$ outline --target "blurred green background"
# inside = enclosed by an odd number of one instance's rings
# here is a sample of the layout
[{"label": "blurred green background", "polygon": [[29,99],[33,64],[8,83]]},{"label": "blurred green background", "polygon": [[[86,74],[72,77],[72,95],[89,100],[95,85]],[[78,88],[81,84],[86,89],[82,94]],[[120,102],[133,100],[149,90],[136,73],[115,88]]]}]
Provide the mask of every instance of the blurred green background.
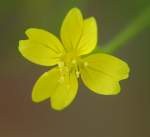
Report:
[{"label": "blurred green background", "polygon": [[49,100],[40,104],[35,104],[31,102],[31,93],[33,85],[39,76],[48,69],[31,63],[24,59],[17,50],[19,39],[26,39],[24,32],[27,28],[32,27],[42,28],[59,35],[59,31],[62,20],[69,9],[76,6],[80,8],[86,17],[91,16],[95,16],[97,20],[99,28],[99,44],[103,45],[110,41],[116,35],[121,31],[141,12],[147,7],[150,6],[150,1],[148,0],[96,0],[0,0],[0,83],[0,137],[81,137],[150,137],[150,32],[149,28],[146,29],[136,37],[127,43],[125,47],[115,53],[119,57],[127,61],[131,68],[131,74],[129,79],[121,82],[122,88],[122,92],[117,96],[107,96],[97,95],[90,91],[81,84],[77,97],[70,107],[61,112],[56,112],[49,107]]}]

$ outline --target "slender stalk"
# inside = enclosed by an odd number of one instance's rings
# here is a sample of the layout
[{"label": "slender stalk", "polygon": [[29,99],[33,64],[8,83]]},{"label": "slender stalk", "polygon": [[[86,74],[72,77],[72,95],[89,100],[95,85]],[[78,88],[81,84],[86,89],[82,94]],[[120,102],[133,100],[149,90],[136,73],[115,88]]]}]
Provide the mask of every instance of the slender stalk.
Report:
[{"label": "slender stalk", "polygon": [[112,40],[101,49],[96,49],[96,52],[101,51],[101,52],[112,53],[116,51],[124,46],[125,46],[126,43],[134,37],[138,35],[139,33],[145,29],[150,26],[150,7],[149,7],[136,18],[130,23],[132,24],[130,24]]}]

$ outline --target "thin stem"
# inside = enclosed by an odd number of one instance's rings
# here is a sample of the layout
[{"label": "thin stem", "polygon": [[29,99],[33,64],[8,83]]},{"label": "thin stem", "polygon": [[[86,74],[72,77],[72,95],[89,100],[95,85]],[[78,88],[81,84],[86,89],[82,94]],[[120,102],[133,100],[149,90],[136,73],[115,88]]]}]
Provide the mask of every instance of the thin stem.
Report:
[{"label": "thin stem", "polygon": [[96,49],[97,52],[100,51],[108,53],[112,53],[124,46],[125,46],[126,43],[132,38],[139,34],[141,31],[150,26],[150,7],[149,7],[141,13],[138,17],[133,20],[134,21],[130,23],[132,24],[130,24],[112,40],[101,49]]}]

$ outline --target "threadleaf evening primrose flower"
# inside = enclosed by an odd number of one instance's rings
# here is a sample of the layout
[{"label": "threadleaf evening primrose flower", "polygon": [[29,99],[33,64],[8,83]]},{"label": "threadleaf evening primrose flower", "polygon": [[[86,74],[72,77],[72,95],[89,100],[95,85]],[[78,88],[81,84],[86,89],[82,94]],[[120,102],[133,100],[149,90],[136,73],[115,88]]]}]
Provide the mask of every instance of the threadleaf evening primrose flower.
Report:
[{"label": "threadleaf evening primrose flower", "polygon": [[19,50],[24,57],[30,61],[37,64],[47,66],[56,66],[49,71],[44,73],[38,80],[35,84],[32,93],[32,100],[37,103],[45,100],[50,98],[51,105],[53,109],[57,110],[61,110],[68,106],[72,102],[75,97],[77,93],[78,87],[78,79],[80,76],[85,85],[91,90],[96,93],[106,95],[115,95],[120,92],[120,88],[119,81],[128,78],[129,68],[127,64],[123,61],[117,58],[107,54],[101,53],[91,54],[88,56],[82,56],[88,54],[92,52],[95,48],[97,44],[97,26],[96,21],[94,17],[83,19],[81,12],[78,8],[72,8],[66,16],[63,22],[60,33],[61,37],[61,41],[52,34],[42,29],[30,28],[26,31],[26,35],[28,36],[28,40],[21,40],[19,43]]}]

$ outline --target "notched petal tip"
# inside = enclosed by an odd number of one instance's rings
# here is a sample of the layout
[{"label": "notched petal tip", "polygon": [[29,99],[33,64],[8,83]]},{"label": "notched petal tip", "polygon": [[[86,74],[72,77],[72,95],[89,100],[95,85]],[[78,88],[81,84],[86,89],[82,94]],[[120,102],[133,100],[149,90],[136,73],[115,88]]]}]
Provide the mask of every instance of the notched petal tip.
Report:
[{"label": "notched petal tip", "polygon": [[73,9],[70,9],[68,13],[81,13],[81,10],[79,8],[75,7],[71,8]]},{"label": "notched petal tip", "polygon": [[70,9],[68,13],[67,13],[65,18],[71,17],[75,16],[80,17],[83,19],[83,17],[82,13],[80,9],[76,7],[75,7],[71,9]]},{"label": "notched petal tip", "polygon": [[40,97],[36,96],[36,94],[34,90],[34,88],[31,95],[31,99],[33,103],[41,103],[43,100],[40,99]]},{"label": "notched petal tip", "polygon": [[33,28],[31,27],[27,29],[26,28],[25,33],[26,35],[32,31],[37,30],[42,30],[39,28]]},{"label": "notched petal tip", "polygon": [[21,47],[22,43],[23,40],[19,40],[19,46],[17,46],[18,50],[21,51]]},{"label": "notched petal tip", "polygon": [[33,27],[29,28],[25,30],[25,34],[26,34],[28,38],[32,38],[32,35],[35,35],[37,31],[43,31],[41,32],[45,31],[45,30],[38,28],[31,28]]},{"label": "notched petal tip", "polygon": [[18,49],[20,53],[21,51],[21,55],[23,51],[26,47],[25,46],[25,43],[29,40],[19,40],[19,44]]},{"label": "notched petal tip", "polygon": [[33,28],[31,27],[25,30],[25,34],[29,37],[31,34],[31,33],[39,31],[46,31],[46,30],[39,28]]},{"label": "notched petal tip", "polygon": [[85,21],[88,20],[91,22],[96,23],[96,20],[94,16],[93,16],[86,18]]},{"label": "notched petal tip", "polygon": [[[95,17],[92,16],[88,18],[83,21],[89,26],[87,27],[92,27],[96,32],[97,34],[98,29],[97,25],[97,21],[96,21]],[[97,36],[97,35],[96,34],[96,36]]]},{"label": "notched petal tip", "polygon": [[29,32],[35,28],[29,28],[25,30],[25,34],[28,35]]},{"label": "notched petal tip", "polygon": [[128,79],[130,75],[130,68],[128,64],[124,61],[122,61],[122,65],[123,64],[121,71],[120,69],[120,72],[122,74],[122,78],[119,80]]},{"label": "notched petal tip", "polygon": [[51,102],[53,101],[50,101],[50,106],[53,110],[58,111],[62,111],[67,107],[62,107],[54,106],[56,105]]},{"label": "notched petal tip", "polygon": [[31,95],[32,102],[37,103],[43,102],[41,101],[40,101],[36,98],[35,97],[32,93],[32,97]]},{"label": "notched petal tip", "polygon": [[124,79],[128,79],[130,75],[130,68],[128,64],[127,63],[126,68],[127,66],[125,75]]},{"label": "notched petal tip", "polygon": [[63,111],[65,109],[69,108],[70,104],[72,104],[72,100],[68,105],[68,102],[67,102],[63,104],[58,104],[57,102],[53,101],[50,99],[50,107],[54,110],[59,111]]}]

